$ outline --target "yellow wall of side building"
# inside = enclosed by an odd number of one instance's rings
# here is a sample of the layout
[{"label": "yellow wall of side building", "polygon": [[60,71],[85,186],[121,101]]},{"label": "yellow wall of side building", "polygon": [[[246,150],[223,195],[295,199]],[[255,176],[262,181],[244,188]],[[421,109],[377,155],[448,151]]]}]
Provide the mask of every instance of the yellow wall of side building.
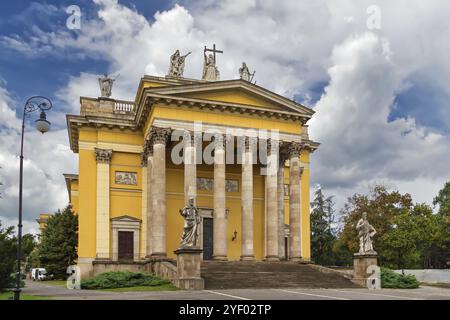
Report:
[{"label": "yellow wall of side building", "polygon": [[79,210],[79,185],[78,181],[71,181],[70,186],[70,193],[71,191],[70,199],[70,203],[72,207],[72,211],[76,214],[78,214]]}]

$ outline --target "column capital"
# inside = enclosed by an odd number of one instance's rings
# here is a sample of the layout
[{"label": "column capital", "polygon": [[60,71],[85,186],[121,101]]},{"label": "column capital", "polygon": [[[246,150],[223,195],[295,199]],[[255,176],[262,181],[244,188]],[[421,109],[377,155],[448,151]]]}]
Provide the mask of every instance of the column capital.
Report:
[{"label": "column capital", "polygon": [[245,136],[244,139],[244,151],[249,151],[253,150],[254,146],[257,144],[257,137],[251,136]]},{"label": "column capital", "polygon": [[215,149],[223,149],[225,148],[225,144],[226,138],[223,134],[214,134],[213,138]]},{"label": "column capital", "polygon": [[271,138],[267,139],[267,148],[268,154],[272,154],[273,152],[277,153],[279,152],[280,144],[280,140],[276,139],[272,139]]},{"label": "column capital", "polygon": [[298,158],[300,154],[303,147],[301,143],[295,142],[291,142],[288,150],[290,158]]},{"label": "column capital", "polygon": [[166,144],[169,138],[171,133],[171,129],[169,128],[165,128],[153,127],[152,126],[150,136],[151,134],[151,140],[153,143],[154,144]]},{"label": "column capital", "polygon": [[284,167],[284,164],[289,157],[289,144],[284,141],[280,141],[279,148],[279,164]]},{"label": "column capital", "polygon": [[153,144],[151,140],[149,139],[144,140],[143,151],[141,154],[141,165],[144,167],[146,167],[148,163],[148,157],[153,155]]},{"label": "column capital", "polygon": [[97,163],[110,163],[112,156],[113,149],[105,149],[95,148],[96,159]]}]

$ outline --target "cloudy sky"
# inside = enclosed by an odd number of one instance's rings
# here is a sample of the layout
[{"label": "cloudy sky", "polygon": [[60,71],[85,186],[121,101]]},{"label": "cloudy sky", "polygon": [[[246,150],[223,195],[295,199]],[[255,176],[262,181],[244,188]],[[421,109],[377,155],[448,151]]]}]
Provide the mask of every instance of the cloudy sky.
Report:
[{"label": "cloudy sky", "polygon": [[[311,107],[317,112],[310,122],[310,136],[322,145],[312,158],[311,171],[312,185],[320,184],[327,195],[335,195],[338,208],[342,206],[346,198],[356,192],[364,193],[377,182],[411,194],[415,201],[431,203],[433,197],[450,177],[450,68],[448,53],[450,49],[450,2],[443,0],[369,0],[314,0],[229,0],[225,1],[99,0],[28,1],[16,0],[0,3],[0,167],[0,194],[0,219],[3,225],[17,224],[19,151],[21,116],[24,101],[30,96],[38,94],[50,97],[55,105],[49,115],[53,130],[43,136],[32,128],[36,113],[28,118],[25,146],[24,181],[24,223],[26,233],[38,230],[35,220],[40,212],[51,212],[66,205],[68,198],[62,173],[77,173],[77,157],[70,151],[65,123],[65,113],[79,113],[79,96],[98,96],[97,74],[120,74],[113,91],[113,98],[133,99],[140,78],[145,74],[166,75],[170,53],[177,49],[194,52],[187,60],[185,76],[195,78],[201,77],[203,46],[215,44],[225,52],[217,58],[222,80],[237,78],[240,63],[245,60],[251,69],[256,69],[256,83]],[[77,5],[81,11],[80,29],[69,29],[67,7]]]}]

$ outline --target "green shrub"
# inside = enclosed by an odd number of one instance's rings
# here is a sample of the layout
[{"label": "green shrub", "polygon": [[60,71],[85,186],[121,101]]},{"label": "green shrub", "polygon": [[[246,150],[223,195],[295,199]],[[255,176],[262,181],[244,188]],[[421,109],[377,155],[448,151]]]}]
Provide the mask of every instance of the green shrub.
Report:
[{"label": "green shrub", "polygon": [[381,268],[381,284],[382,288],[388,288],[409,289],[418,288],[420,284],[414,275],[405,275],[399,274],[390,269],[386,268]]},{"label": "green shrub", "polygon": [[129,287],[140,286],[154,286],[165,285],[170,284],[170,281],[166,280],[150,274],[127,272],[122,272],[119,271],[115,272],[109,272],[100,274],[93,278],[81,281],[81,289],[108,289]]}]

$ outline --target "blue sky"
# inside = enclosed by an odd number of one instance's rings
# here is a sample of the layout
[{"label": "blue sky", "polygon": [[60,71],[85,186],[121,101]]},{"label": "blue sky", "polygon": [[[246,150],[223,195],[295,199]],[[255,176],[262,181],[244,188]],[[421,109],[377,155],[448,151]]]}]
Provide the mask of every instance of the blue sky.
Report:
[{"label": "blue sky", "polygon": [[[7,46],[0,46],[0,77],[7,82],[6,88],[18,102],[24,101],[30,96],[37,94],[43,94],[56,101],[55,92],[67,82],[70,76],[85,72],[97,74],[102,74],[108,66],[108,62],[100,57],[87,55],[82,58],[72,58],[68,56],[39,55],[37,58],[19,54]],[[75,1],[71,0],[51,1],[31,1],[20,0],[1,5],[0,18],[0,36],[27,36],[36,26],[44,31],[50,32],[60,28],[65,28],[66,20],[69,15],[65,11],[68,6],[74,4],[78,5],[82,12],[82,23],[88,19],[95,18],[97,13],[95,4],[88,0]],[[125,0],[119,2],[125,5],[135,9],[150,20],[151,20],[156,11],[166,9],[172,2],[159,0],[153,1],[131,1]],[[55,7],[48,11],[49,6]],[[77,31],[73,31],[75,36]]]},{"label": "blue sky", "polygon": [[[132,99],[140,78],[145,74],[166,75],[169,55],[176,49],[193,52],[187,61],[185,72],[187,77],[200,78],[203,46],[215,44],[225,52],[217,60],[222,79],[236,78],[238,69],[243,60],[256,74],[256,80],[259,85],[306,104],[317,111],[310,123],[310,137],[322,144],[311,159],[311,185],[320,184],[326,193],[335,196],[338,208],[355,192],[365,192],[377,182],[413,195],[414,201],[431,203],[432,198],[450,177],[450,65],[448,61],[450,26],[448,15],[450,4],[437,0],[423,2],[375,0],[380,12],[380,28],[369,28],[367,22],[370,17],[367,10],[374,1],[364,0],[352,1],[320,0],[314,1],[284,0],[164,1],[70,0],[37,2],[18,0],[0,2],[0,172],[2,198],[0,202],[0,220],[11,225],[17,210],[17,158],[21,107],[28,97],[37,94],[49,96],[55,104],[49,116],[53,130],[44,136],[37,135],[29,124],[26,137],[25,194],[31,200],[24,206],[27,230],[35,228],[34,218],[42,211],[54,211],[68,202],[62,172],[77,173],[77,157],[69,150],[64,114],[79,112],[79,96],[98,96],[97,76],[104,73],[121,74],[113,89],[113,98]],[[66,29],[66,7],[78,4],[82,13],[81,30]],[[42,188],[47,196],[42,198]]]}]

